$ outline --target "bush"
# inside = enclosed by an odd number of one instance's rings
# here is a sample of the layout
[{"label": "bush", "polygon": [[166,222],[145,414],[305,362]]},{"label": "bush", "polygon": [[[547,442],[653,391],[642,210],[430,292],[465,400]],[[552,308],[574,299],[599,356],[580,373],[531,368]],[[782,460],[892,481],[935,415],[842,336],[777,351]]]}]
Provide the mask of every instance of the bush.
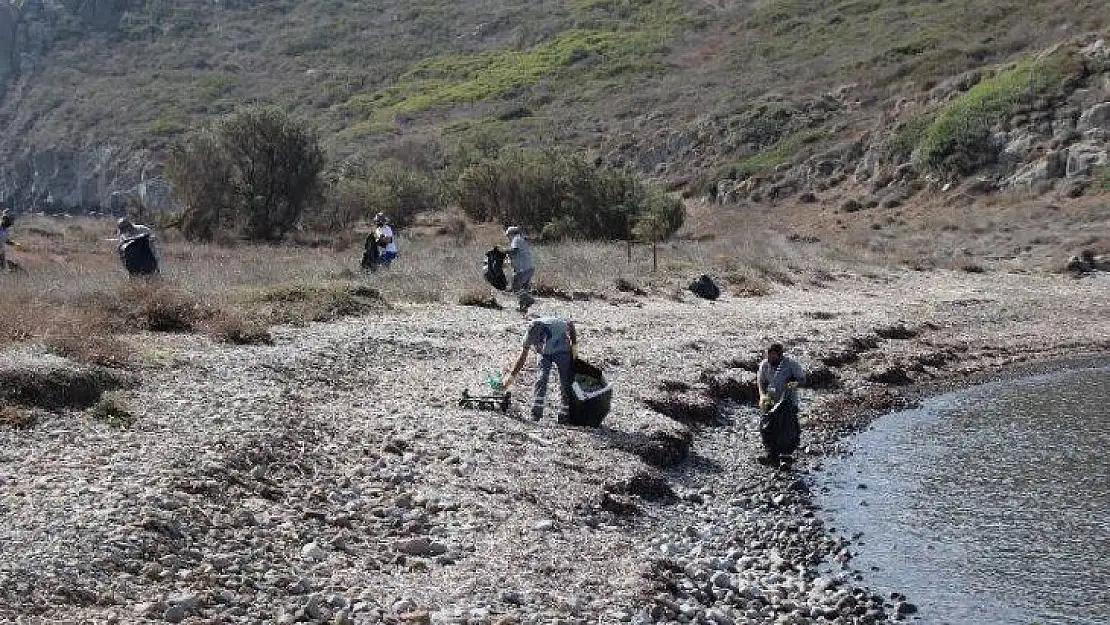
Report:
[{"label": "bush", "polygon": [[283,284],[246,290],[242,295],[243,303],[252,308],[257,307],[261,313],[265,313],[268,321],[275,324],[303,325],[309,322],[325,322],[348,316],[360,315],[383,310],[388,306],[377,290],[358,283],[343,281]]},{"label": "bush", "polygon": [[471,288],[461,292],[458,297],[458,303],[463,306],[468,306],[500,310],[504,308],[493,295],[489,293],[488,289],[480,288]]},{"label": "bush", "polygon": [[119,317],[126,319],[127,326],[131,329],[158,332],[189,332],[195,329],[197,322],[210,317],[212,313],[211,309],[184,291],[174,286],[156,281],[132,281],[121,287],[119,294]]},{"label": "bush", "polygon": [[521,150],[501,153],[497,158],[468,166],[459,178],[457,191],[460,207],[471,219],[521,225],[548,238],[616,239],[629,237],[635,224],[646,219],[653,224],[651,231],[661,237],[671,234],[682,224],[684,213],[681,203],[647,187],[630,170],[596,166],[580,156],[540,150]]},{"label": "bush", "polygon": [[368,220],[379,212],[386,213],[394,227],[404,227],[410,224],[416,214],[437,209],[441,204],[438,182],[422,172],[404,167],[399,162],[385,161],[368,168],[356,167],[342,174],[333,187],[323,214],[311,216],[312,222],[325,229],[340,228],[360,220]]},{"label": "bush", "polygon": [[209,337],[218,342],[239,345],[273,344],[273,338],[267,326],[261,320],[246,317],[236,312],[230,311],[220,311],[205,322],[204,326],[205,332]]},{"label": "bush", "polygon": [[126,428],[133,425],[136,419],[134,415],[126,405],[121,401],[112,397],[104,396],[90,408],[89,416],[95,420],[117,428]]},{"label": "bush", "polygon": [[211,241],[221,232],[252,241],[279,241],[300,219],[303,209],[318,194],[324,157],[315,134],[277,108],[251,108],[223,119],[211,127],[197,132],[173,148],[167,163],[167,174],[172,182],[178,202],[182,205],[182,232],[189,239]]},{"label": "bush", "polygon": [[967,175],[994,161],[997,155],[997,146],[992,145],[992,134],[994,127],[1009,118],[1019,106],[1033,104],[1036,99],[1054,95],[1063,84],[1081,74],[1082,64],[1073,53],[1065,51],[1045,57],[1026,60],[1009,69],[982,81],[941,109],[928,125],[921,131],[915,154],[915,161],[925,168],[948,175]]}]

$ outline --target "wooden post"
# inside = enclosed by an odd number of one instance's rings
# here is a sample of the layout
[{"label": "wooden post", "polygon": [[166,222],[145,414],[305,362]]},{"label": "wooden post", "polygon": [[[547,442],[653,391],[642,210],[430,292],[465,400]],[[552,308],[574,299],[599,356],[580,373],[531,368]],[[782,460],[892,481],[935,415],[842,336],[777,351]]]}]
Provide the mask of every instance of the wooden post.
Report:
[{"label": "wooden post", "polygon": [[657,271],[658,267],[657,256],[657,242],[653,237],[652,244],[652,257],[653,273]]}]

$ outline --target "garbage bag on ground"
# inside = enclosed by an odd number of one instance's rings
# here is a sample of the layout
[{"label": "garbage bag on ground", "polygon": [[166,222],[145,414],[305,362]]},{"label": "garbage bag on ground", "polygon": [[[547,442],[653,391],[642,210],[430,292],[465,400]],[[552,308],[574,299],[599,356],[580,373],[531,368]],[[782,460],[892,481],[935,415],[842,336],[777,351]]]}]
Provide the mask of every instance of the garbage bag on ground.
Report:
[{"label": "garbage bag on ground", "polygon": [[570,425],[598,427],[610,411],[612,394],[612,387],[605,379],[601,369],[581,359],[575,359],[573,363],[574,379],[572,385],[572,395],[567,417],[563,422]]},{"label": "garbage bag on ground", "polygon": [[123,265],[130,275],[150,275],[158,272],[158,264],[152,248],[149,234],[143,234],[125,241],[120,245],[119,252]]},{"label": "garbage bag on ground", "polygon": [[504,269],[504,264],[507,254],[503,252],[496,246],[485,253],[486,260],[484,267],[483,277],[487,282],[497,290],[504,291],[508,285],[508,281]]},{"label": "garbage bag on ground", "polygon": [[789,455],[793,453],[800,443],[800,427],[797,404],[790,401],[781,401],[769,411],[763,414],[760,420],[760,432],[763,445],[768,452],[775,455]]},{"label": "garbage bag on ground", "polygon": [[690,283],[688,287],[691,292],[700,297],[710,300],[716,300],[720,294],[720,289],[707,274],[703,274]]}]

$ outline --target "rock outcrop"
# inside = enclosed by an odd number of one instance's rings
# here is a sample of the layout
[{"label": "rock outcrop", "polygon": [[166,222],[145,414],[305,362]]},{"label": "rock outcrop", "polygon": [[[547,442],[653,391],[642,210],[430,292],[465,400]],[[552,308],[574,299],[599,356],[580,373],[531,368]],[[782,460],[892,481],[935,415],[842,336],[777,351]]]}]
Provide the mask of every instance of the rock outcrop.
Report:
[{"label": "rock outcrop", "polygon": [[22,95],[39,69],[47,63],[50,52],[60,33],[96,33],[115,29],[127,12],[141,5],[137,0],[66,0],[61,2],[28,1],[0,4],[0,165],[0,205],[20,211],[72,212],[91,211],[117,212],[130,202],[146,202],[146,206],[157,209],[168,207],[168,195],[149,152],[129,146],[97,141],[87,147],[59,144],[45,147],[25,144],[23,134],[29,121],[17,114],[23,104]]}]

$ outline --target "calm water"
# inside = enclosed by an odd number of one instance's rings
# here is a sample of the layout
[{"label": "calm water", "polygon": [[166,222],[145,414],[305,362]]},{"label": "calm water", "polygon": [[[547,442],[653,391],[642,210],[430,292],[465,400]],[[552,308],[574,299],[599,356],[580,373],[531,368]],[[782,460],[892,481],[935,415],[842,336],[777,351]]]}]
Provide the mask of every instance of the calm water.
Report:
[{"label": "calm water", "polygon": [[849,443],[851,455],[828,462],[817,484],[826,490],[817,500],[841,536],[863,532],[851,568],[864,572],[866,584],[881,592],[902,591],[920,608],[917,622],[964,624],[1110,624],[1110,367],[1100,367],[983,386],[928,400],[920,408],[887,416]]}]

